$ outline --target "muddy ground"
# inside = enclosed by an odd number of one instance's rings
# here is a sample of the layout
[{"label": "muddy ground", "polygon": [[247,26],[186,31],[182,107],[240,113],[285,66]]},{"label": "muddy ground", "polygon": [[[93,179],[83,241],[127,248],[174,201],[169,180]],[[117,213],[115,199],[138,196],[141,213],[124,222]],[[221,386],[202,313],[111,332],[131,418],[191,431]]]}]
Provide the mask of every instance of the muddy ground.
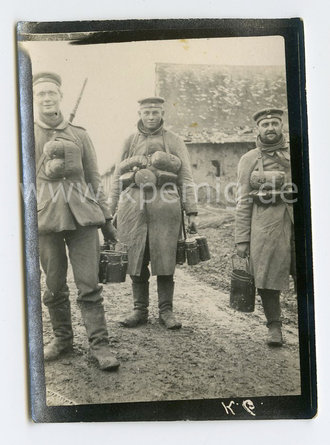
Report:
[{"label": "muddy ground", "polygon": [[[133,329],[125,329],[117,323],[132,307],[129,278],[124,284],[104,284],[104,302],[110,335],[111,347],[122,365],[117,372],[107,373],[99,370],[87,360],[88,343],[78,308],[74,297],[76,292],[70,269],[69,282],[71,293],[73,326],[75,335],[74,351],[55,362],[45,363],[47,405],[55,405],[192,399],[292,395],[300,394],[299,350],[298,342],[296,297],[292,288],[282,296],[284,346],[280,348],[269,348],[265,343],[267,331],[259,297],[257,299],[255,312],[247,314],[235,311],[229,307],[230,269],[230,260],[233,249],[233,211],[206,206],[200,209],[199,232],[207,237],[212,256],[211,260],[192,267],[186,265],[178,267],[175,276],[175,312],[184,325],[179,331],[168,331],[158,323],[158,318],[155,277],[151,281],[151,299],[149,324]],[[44,310],[44,342],[49,343],[51,336],[51,328],[48,315]]]}]

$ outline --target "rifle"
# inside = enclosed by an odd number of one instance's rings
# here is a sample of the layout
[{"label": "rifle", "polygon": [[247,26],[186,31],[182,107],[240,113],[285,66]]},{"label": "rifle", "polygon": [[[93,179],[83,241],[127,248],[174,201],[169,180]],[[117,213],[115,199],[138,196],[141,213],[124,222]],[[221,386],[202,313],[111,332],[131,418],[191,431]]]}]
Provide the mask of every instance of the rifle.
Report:
[{"label": "rifle", "polygon": [[72,123],[72,122],[75,117],[76,112],[80,103],[84,90],[87,83],[88,78],[85,78],[81,91],[79,95],[76,103],[71,113],[69,118],[69,122]]}]

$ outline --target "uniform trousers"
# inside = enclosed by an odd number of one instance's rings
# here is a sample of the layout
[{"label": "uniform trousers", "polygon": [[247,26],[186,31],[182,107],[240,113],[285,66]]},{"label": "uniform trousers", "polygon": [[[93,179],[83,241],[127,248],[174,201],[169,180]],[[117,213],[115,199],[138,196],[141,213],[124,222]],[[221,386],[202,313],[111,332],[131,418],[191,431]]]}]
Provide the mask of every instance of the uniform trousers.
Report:
[{"label": "uniform trousers", "polygon": [[54,307],[60,305],[69,300],[69,289],[67,285],[67,276],[68,262],[67,251],[73,270],[74,280],[78,290],[78,302],[88,302],[93,303],[102,301],[101,291],[103,287],[99,285],[98,275],[100,250],[99,241],[98,230],[96,226],[86,226],[88,227],[77,226],[76,230],[63,231],[44,234],[39,234],[39,248],[41,265],[44,272],[45,272],[47,289],[44,294],[43,299],[44,304],[49,307]]},{"label": "uniform trousers", "polygon": [[[133,283],[143,283],[145,284],[149,282],[150,274],[149,268],[148,267],[150,260],[150,255],[148,238],[147,236],[144,254],[142,263],[140,275],[132,275],[130,276],[132,280]],[[173,275],[158,275],[157,277],[157,281],[158,285],[164,283],[172,283],[174,282],[173,277]]]}]

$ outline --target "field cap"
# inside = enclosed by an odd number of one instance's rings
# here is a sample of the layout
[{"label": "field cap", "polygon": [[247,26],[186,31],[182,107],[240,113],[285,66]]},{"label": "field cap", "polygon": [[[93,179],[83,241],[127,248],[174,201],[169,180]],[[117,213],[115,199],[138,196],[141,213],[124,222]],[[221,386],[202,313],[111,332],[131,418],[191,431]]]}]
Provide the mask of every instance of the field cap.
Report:
[{"label": "field cap", "polygon": [[282,121],[283,110],[282,109],[272,108],[266,108],[268,109],[263,109],[254,113],[253,117],[254,121],[258,124],[261,120],[266,119],[276,118]]},{"label": "field cap", "polygon": [[163,105],[165,101],[165,99],[161,97],[155,96],[151,97],[148,97],[140,99],[138,102],[140,106],[140,108],[163,108]]},{"label": "field cap", "polygon": [[59,87],[61,87],[62,81],[61,82],[61,78],[58,74],[51,72],[42,72],[35,74],[33,77],[33,86],[43,82],[49,82],[53,83]]}]

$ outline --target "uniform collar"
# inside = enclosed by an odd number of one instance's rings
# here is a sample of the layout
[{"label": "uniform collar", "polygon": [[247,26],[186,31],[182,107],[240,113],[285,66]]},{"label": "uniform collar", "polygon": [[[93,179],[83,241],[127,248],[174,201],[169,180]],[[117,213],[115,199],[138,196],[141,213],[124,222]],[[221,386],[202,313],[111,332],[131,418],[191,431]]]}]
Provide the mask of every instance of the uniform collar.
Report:
[{"label": "uniform collar", "polygon": [[51,130],[57,129],[62,130],[66,128],[69,124],[69,122],[63,118],[62,113],[61,116],[62,119],[59,124],[54,127],[55,126],[52,126],[50,122],[48,123],[45,122],[40,119],[39,116],[36,118],[35,123],[39,125],[41,127],[45,129],[53,129]]},{"label": "uniform collar", "polygon": [[163,131],[164,127],[164,123],[163,119],[161,120],[160,125],[158,128],[152,131],[149,130],[145,128],[143,124],[141,118],[138,122],[137,126],[140,133],[141,133],[144,135],[155,135],[159,134]]},{"label": "uniform collar", "polygon": [[257,148],[263,152],[265,152],[270,155],[274,155],[275,152],[288,150],[288,145],[285,139],[284,135],[283,134],[281,138],[278,142],[269,144],[263,143],[260,138],[260,136],[257,137],[256,144]]}]

